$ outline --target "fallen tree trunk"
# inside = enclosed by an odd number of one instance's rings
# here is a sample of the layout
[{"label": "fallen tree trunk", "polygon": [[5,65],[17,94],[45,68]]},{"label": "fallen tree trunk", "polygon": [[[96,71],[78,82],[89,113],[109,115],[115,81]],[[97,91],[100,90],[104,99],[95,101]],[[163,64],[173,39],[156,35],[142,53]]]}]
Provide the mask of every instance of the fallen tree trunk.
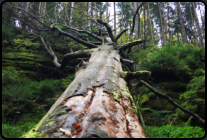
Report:
[{"label": "fallen tree trunk", "polygon": [[38,137],[61,138],[70,137],[81,138],[92,137],[129,138],[145,138],[146,136],[138,120],[137,111],[134,101],[127,87],[125,79],[134,78],[148,78],[152,74],[148,71],[140,72],[123,72],[118,51],[111,45],[101,45],[91,55],[91,57],[84,67],[80,68],[76,75],[75,79],[73,81],[55,103],[38,124],[28,132],[21,137]]}]

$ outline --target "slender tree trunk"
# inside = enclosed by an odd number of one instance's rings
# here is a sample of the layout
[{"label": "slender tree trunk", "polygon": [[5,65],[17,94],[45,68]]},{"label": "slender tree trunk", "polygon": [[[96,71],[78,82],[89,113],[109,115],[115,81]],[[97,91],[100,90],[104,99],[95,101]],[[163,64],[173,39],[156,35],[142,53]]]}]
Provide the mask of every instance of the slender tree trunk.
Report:
[{"label": "slender tree trunk", "polygon": [[160,19],[161,35],[162,40],[161,38],[162,42],[161,40],[163,46],[164,44],[165,46],[165,42],[164,33],[162,20],[161,9],[160,2],[158,2],[159,15]]},{"label": "slender tree trunk", "polygon": [[184,43],[188,44],[187,36],[186,33],[184,25],[183,16],[182,18],[182,13],[179,2],[177,2],[178,13],[180,21],[182,34],[182,39]]},{"label": "slender tree trunk", "polygon": [[[30,2],[24,2],[24,9],[27,13],[29,9],[29,6]],[[24,22],[27,22],[28,18],[28,16],[26,12],[25,14],[24,12],[23,17]],[[26,24],[22,23],[22,32],[25,33],[26,31]]]},{"label": "slender tree trunk", "polygon": [[161,7],[162,15],[163,20],[162,20],[164,24],[163,31],[164,29],[164,38],[166,33],[167,35],[167,24],[165,18],[165,14],[164,10],[165,8],[164,3],[161,3]]},{"label": "slender tree trunk", "polygon": [[89,6],[89,2],[87,2],[87,27],[89,25],[88,22],[88,14]]},{"label": "slender tree trunk", "polygon": [[109,20],[108,7],[108,2],[106,2],[106,20],[107,24]]},{"label": "slender tree trunk", "polygon": [[[145,5],[143,5],[143,40],[145,40]],[[145,45],[145,41],[143,44],[143,49],[146,49]]]},{"label": "slender tree trunk", "polygon": [[150,33],[149,32],[150,36],[150,40],[153,45],[154,45],[153,32],[152,28],[151,19],[149,7],[149,2],[147,2],[147,12],[148,18],[148,22]]},{"label": "slender tree trunk", "polygon": [[73,26],[73,21],[75,8],[75,2],[71,2],[71,7],[70,20],[70,25]]},{"label": "slender tree trunk", "polygon": [[169,2],[167,2],[167,39],[168,45],[170,42],[170,37],[169,24]]},{"label": "slender tree trunk", "polygon": [[[93,2],[91,2],[91,17],[93,17]],[[91,25],[90,26],[92,30],[93,23],[91,20]]]},{"label": "slender tree trunk", "polygon": [[96,6],[96,2],[94,2],[94,13],[95,17],[94,15],[96,21],[97,18],[97,15],[96,8],[97,10]]},{"label": "slender tree trunk", "polygon": [[116,35],[116,10],[115,6],[116,8],[115,3],[114,1],[114,26],[115,32],[114,30],[114,35]]},{"label": "slender tree trunk", "polygon": [[[139,29],[138,22],[138,16],[136,16],[135,21],[135,40],[139,39],[138,38],[138,27]],[[134,14],[136,11],[138,6],[138,2],[134,2]]]},{"label": "slender tree trunk", "polygon": [[192,2],[193,9],[194,11],[195,19],[197,27],[199,38],[201,45],[202,49],[204,47],[203,40],[200,28],[198,19],[195,7],[194,3]]},{"label": "slender tree trunk", "polygon": [[[70,20],[69,20],[68,12],[67,12],[67,5],[65,6],[65,15],[67,16],[65,17],[68,20],[68,25],[70,25]],[[67,18],[66,17],[67,17]],[[67,23],[67,22],[66,23]]]},{"label": "slender tree trunk", "polygon": [[190,3],[192,2],[189,2],[189,7],[191,15],[192,23],[191,28],[192,28],[194,33],[194,37],[195,45],[198,46],[198,38],[196,30],[194,23],[195,23],[194,20],[191,8],[191,4]]}]

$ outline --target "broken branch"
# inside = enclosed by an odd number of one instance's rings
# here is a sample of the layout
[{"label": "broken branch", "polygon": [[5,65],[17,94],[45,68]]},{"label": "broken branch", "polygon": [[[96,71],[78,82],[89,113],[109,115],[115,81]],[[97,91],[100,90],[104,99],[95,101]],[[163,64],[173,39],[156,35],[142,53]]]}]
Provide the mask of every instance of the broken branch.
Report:
[{"label": "broken branch", "polygon": [[101,20],[97,20],[97,22],[105,26],[112,41],[113,42],[117,43],[115,42],[117,41],[113,38],[115,37],[113,36],[111,27],[107,24],[109,23],[104,22]]},{"label": "broken branch", "polygon": [[128,30],[129,29],[125,29],[121,31],[115,38],[116,41],[120,38],[122,34]]},{"label": "broken branch", "polygon": [[117,47],[120,49],[126,50],[126,49],[131,47],[142,43],[146,41],[144,40],[135,40],[135,41],[128,43]]},{"label": "broken branch", "polygon": [[145,79],[149,79],[151,75],[151,72],[149,71],[142,71],[130,72],[126,71],[128,72],[124,71],[122,72],[122,76],[126,81],[134,79],[141,79],[141,78]]},{"label": "broken branch", "polygon": [[76,37],[69,33],[65,32],[58,27],[53,24],[52,23],[51,28],[55,28],[62,34],[67,36],[71,38],[77,42],[87,46],[87,47],[92,48],[96,48],[98,47],[94,44],[84,41],[83,40]]},{"label": "broken branch", "polygon": [[205,123],[205,120],[204,120],[198,116],[198,115],[191,112],[192,111],[187,110],[181,106],[179,105],[175,102],[168,96],[167,95],[160,92],[151,87],[149,84],[142,80],[139,81],[142,83],[153,92],[157,95],[164,98],[168,100],[171,104],[180,109],[184,112],[189,114],[192,115],[203,123]]},{"label": "broken branch", "polygon": [[133,17],[133,22],[131,31],[130,35],[132,35],[134,30],[135,22],[136,14],[137,16],[138,12],[142,5],[143,5],[147,2],[142,2],[137,9]]}]

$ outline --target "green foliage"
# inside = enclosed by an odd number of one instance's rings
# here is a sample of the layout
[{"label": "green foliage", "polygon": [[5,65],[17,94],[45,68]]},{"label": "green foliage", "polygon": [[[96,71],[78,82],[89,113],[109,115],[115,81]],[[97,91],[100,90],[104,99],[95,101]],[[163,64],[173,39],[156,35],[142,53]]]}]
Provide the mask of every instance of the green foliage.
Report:
[{"label": "green foliage", "polygon": [[148,88],[143,85],[142,85],[139,90],[141,91],[139,92],[141,95],[149,93],[150,91]]},{"label": "green foliage", "polygon": [[8,67],[7,67],[4,69],[2,69],[2,87],[3,85],[7,85],[7,84],[16,82],[18,79],[19,74],[18,73],[16,69],[14,67],[10,66]]},{"label": "green foliage", "polygon": [[58,87],[60,87],[60,89],[65,90],[70,84],[73,80],[75,76],[75,74],[73,73],[69,75],[65,78],[61,79],[58,83]]},{"label": "green foliage", "polygon": [[[12,75],[14,77],[11,77],[11,72],[12,70],[14,74],[16,71],[12,68],[9,69],[11,70],[7,72],[10,74],[5,74],[5,70],[3,70],[2,87],[2,103],[3,101],[2,108],[3,116],[5,117],[10,116],[10,117],[15,115],[16,113],[20,113],[29,111],[30,112],[35,110],[34,105],[34,104],[39,102],[44,103],[46,103],[51,106],[54,102],[55,101],[52,102],[47,100],[55,95],[55,91],[60,88],[58,87],[57,86],[58,80],[49,80],[47,79],[39,82],[33,81],[25,77],[23,78],[19,78],[19,81],[17,74]],[[3,81],[8,79],[13,80],[13,84],[9,84],[9,81]]]},{"label": "green foliage", "polygon": [[200,76],[206,75],[205,74],[205,70],[199,68],[195,71],[195,75]]},{"label": "green foliage", "polygon": [[205,134],[205,131],[201,130],[203,129],[197,126],[195,127],[189,126],[181,127],[169,125],[165,125],[167,126],[156,127],[150,126],[146,126],[144,129],[145,133],[147,138],[203,138]]},{"label": "green foliage", "polygon": [[64,26],[62,25],[58,25],[57,23],[56,27],[57,26],[61,29],[63,29]]},{"label": "green foliage", "polygon": [[142,65],[139,65],[139,69],[152,70],[162,70],[167,71],[172,70],[176,74],[180,73],[185,74],[183,73],[188,73],[192,70],[190,69],[195,69],[200,67],[200,62],[205,55],[201,50],[200,48],[196,47],[191,44],[185,44],[182,46],[176,46],[168,45],[164,46],[160,49],[155,46],[154,47],[150,47],[144,50],[140,50],[131,56],[133,60],[137,60],[138,57],[139,61],[140,62],[137,63]]},{"label": "green foliage", "polygon": [[183,99],[181,98],[192,100],[196,98],[197,98],[197,97],[196,93],[199,92],[203,92],[204,95],[205,91],[205,75],[201,76],[200,76],[193,78],[187,86],[187,91],[181,95],[180,95],[179,99]]},{"label": "green foliage", "polygon": [[16,47],[21,47],[22,45],[25,46],[30,47],[34,46],[35,47],[39,47],[39,43],[34,43],[30,41],[32,40],[27,38],[22,40],[23,39],[18,38],[13,40],[13,45],[18,46]]},{"label": "green foliage", "polygon": [[9,40],[16,35],[12,28],[10,26],[3,24],[2,25],[2,40],[6,40],[5,39]]},{"label": "green foliage", "polygon": [[173,111],[165,110],[158,110],[150,109],[151,113],[152,111],[153,117],[153,121],[154,119],[155,124],[159,125],[163,125],[167,122],[163,121],[167,119],[165,118],[164,117],[168,114],[172,112]]},{"label": "green foliage", "polygon": [[24,133],[31,129],[37,124],[32,122],[27,122],[29,123],[26,123],[22,125],[17,126],[6,124],[2,124],[2,133],[3,137],[8,138],[18,138],[22,136],[23,134]]}]

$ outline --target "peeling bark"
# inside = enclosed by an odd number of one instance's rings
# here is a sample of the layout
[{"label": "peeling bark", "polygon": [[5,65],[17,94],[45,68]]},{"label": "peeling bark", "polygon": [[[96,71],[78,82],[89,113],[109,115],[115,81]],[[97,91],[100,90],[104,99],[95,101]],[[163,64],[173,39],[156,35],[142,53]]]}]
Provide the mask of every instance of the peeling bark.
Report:
[{"label": "peeling bark", "polygon": [[66,138],[72,137],[77,138],[99,137],[103,138],[107,137],[114,138],[133,138],[131,137],[142,138],[146,136],[139,122],[137,115],[137,110],[135,104],[131,95],[127,87],[125,79],[121,76],[123,72],[120,60],[120,55],[118,54],[118,50],[114,50],[114,47],[111,45],[103,45],[93,52],[89,61],[83,69],[80,69],[72,83],[68,87],[51,108],[48,112],[36,126],[31,130],[23,135],[23,137],[33,137]]}]

